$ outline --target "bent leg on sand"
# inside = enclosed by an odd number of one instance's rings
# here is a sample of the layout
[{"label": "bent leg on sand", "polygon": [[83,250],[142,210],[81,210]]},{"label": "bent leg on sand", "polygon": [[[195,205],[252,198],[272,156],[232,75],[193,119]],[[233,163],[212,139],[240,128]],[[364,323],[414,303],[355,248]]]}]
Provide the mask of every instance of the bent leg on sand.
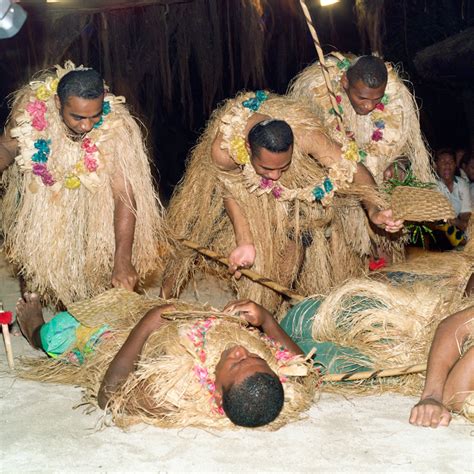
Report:
[{"label": "bent leg on sand", "polygon": [[443,393],[443,404],[451,410],[457,412],[461,411],[465,400],[469,394],[474,391],[474,347],[466,352],[457,362],[451,370],[448,376]]}]

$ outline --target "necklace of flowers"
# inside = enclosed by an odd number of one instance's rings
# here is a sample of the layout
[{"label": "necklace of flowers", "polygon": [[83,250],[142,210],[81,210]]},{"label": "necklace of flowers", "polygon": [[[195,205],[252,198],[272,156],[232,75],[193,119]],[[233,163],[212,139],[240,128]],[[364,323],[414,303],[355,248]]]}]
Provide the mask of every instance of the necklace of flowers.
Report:
[{"label": "necklace of flowers", "polygon": [[[84,137],[81,144],[81,148],[83,151],[83,156],[64,177],[64,187],[68,189],[77,189],[81,184],[79,176],[83,174],[95,172],[98,167],[98,147],[88,137]],[[45,117],[47,110],[46,101],[55,93],[57,86],[57,80],[43,83],[36,91],[36,98],[28,103],[26,109],[31,119],[31,126],[38,131],[41,132],[47,129],[48,123]],[[31,159],[32,163],[32,173],[40,178],[45,186],[52,186],[58,182],[49,169],[47,164],[51,150],[51,139],[43,137],[38,139],[33,143],[36,150]],[[105,116],[111,112],[111,105],[109,101],[104,100],[103,105],[102,115],[100,119],[94,126],[95,130],[102,125]]]},{"label": "necklace of flowers", "polygon": [[[299,189],[289,189],[278,182],[257,175],[251,163],[249,154],[245,145],[244,130],[251,115],[259,110],[261,106],[268,98],[268,94],[262,90],[257,90],[254,97],[249,97],[240,104],[244,107],[236,106],[232,107],[230,113],[222,118],[221,131],[223,135],[223,147],[228,149],[230,155],[235,162],[242,166],[244,178],[249,192],[256,192],[259,196],[263,194],[271,194],[276,200],[289,201],[296,199],[312,202],[316,201],[326,205],[330,202],[336,189],[335,180],[330,176],[326,177],[318,184]],[[334,176],[341,177],[340,171],[333,171]]]},{"label": "necklace of flowers", "polygon": [[[273,353],[275,358],[280,366],[284,366],[290,361],[299,356],[297,356],[291,352],[283,345],[279,344],[272,338],[263,333],[260,333],[260,338],[269,346]],[[280,381],[283,383],[287,382],[288,378],[283,375],[280,375]]]},{"label": "necklace of flowers", "polygon": [[[333,196],[336,189],[335,180],[328,176],[323,179],[320,184],[315,186],[314,184],[303,188],[293,189],[288,188],[278,182],[257,175],[255,171],[251,165],[244,165],[242,173],[246,187],[250,193],[255,193],[259,196],[266,194],[270,194],[276,199],[282,201],[292,201],[296,199],[307,202],[320,202],[324,205],[329,204]],[[331,168],[330,174],[334,171]]]},{"label": "necklace of flowers", "polygon": [[[389,98],[388,94],[384,94],[380,102],[375,107],[376,111],[371,113],[371,118],[374,128],[371,137],[372,141],[377,142],[383,139],[383,132],[385,128],[385,122],[383,114],[385,107],[389,102]],[[347,159],[356,162],[363,162],[367,156],[367,152],[358,146],[354,138],[354,133],[346,128],[345,133],[349,141],[343,146],[343,156]],[[341,72],[345,72],[350,66],[350,62],[346,57],[336,63],[338,68]],[[342,104],[342,97],[340,93],[336,95],[336,101],[339,115],[342,117],[344,114],[344,110]],[[336,114],[335,108],[331,107],[328,112],[332,115]],[[339,76],[338,86],[340,89],[340,78]],[[339,125],[336,125],[336,129],[340,131]]]},{"label": "necklace of flowers", "polygon": [[194,323],[187,334],[187,336],[193,345],[197,356],[201,363],[202,364],[195,364],[193,371],[197,378],[200,385],[209,392],[210,398],[211,411],[219,415],[224,415],[223,408],[217,404],[215,394],[216,389],[215,382],[209,374],[208,370],[204,365],[207,358],[207,354],[205,350],[206,344],[206,335],[208,331],[213,325],[216,319],[215,317],[200,320]]}]

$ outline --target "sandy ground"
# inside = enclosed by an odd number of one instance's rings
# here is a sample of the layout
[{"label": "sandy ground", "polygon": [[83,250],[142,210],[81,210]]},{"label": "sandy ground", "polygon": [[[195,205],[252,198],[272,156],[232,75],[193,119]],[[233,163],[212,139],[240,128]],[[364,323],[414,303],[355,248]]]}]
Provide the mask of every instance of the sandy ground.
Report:
[{"label": "sandy ground", "polygon": [[[363,397],[345,397],[323,393],[320,399],[302,419],[275,432],[266,432],[241,429],[227,432],[216,432],[193,429],[167,430],[141,425],[125,432],[114,427],[101,428],[102,413],[81,406],[81,390],[75,387],[43,384],[18,380],[8,370],[3,344],[0,344],[0,473],[35,472],[165,472],[169,471],[282,472],[474,472],[474,426],[457,417],[448,428],[431,429],[415,428],[406,421],[415,398],[392,394]],[[10,276],[0,255],[0,298],[7,310],[12,310],[19,295],[18,283]],[[199,300],[218,304],[229,293],[219,287],[219,298],[215,300],[216,286],[206,280],[197,283]],[[15,357],[22,355],[37,355],[20,336],[13,339]],[[187,299],[195,298],[195,289],[191,287],[186,294]]]}]

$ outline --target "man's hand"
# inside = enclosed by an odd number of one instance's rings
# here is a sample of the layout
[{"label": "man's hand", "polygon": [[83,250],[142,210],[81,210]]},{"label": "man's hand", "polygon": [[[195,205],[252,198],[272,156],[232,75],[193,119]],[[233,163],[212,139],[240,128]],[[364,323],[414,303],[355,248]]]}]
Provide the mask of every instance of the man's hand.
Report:
[{"label": "man's hand", "polygon": [[239,300],[230,302],[224,307],[223,311],[230,314],[239,314],[245,318],[248,323],[255,327],[260,327],[265,325],[270,319],[268,318],[273,319],[272,315],[263,307],[252,301],[247,299],[248,300]]},{"label": "man's hand", "polygon": [[440,402],[432,398],[426,398],[421,400],[412,408],[409,420],[411,424],[418,426],[437,428],[439,426],[448,426],[452,417],[448,409]]},{"label": "man's hand", "polygon": [[229,273],[234,275],[236,279],[240,279],[241,273],[237,270],[240,268],[248,268],[252,266],[255,261],[256,253],[255,248],[253,244],[244,244],[236,247],[231,253],[228,258],[229,262]]},{"label": "man's hand", "polygon": [[369,213],[369,218],[372,223],[383,229],[387,232],[391,233],[395,233],[401,230],[403,226],[403,220],[394,220],[393,213],[391,209],[380,211],[374,211],[371,213]]},{"label": "man's hand", "polygon": [[130,260],[122,259],[118,258],[115,262],[112,274],[112,287],[121,287],[129,291],[133,291],[139,279],[139,276],[135,269]]},{"label": "man's hand", "polygon": [[175,306],[171,304],[167,304],[165,305],[159,306],[149,310],[141,320],[139,324],[145,326],[149,332],[154,332],[162,326],[165,321],[162,317],[163,313],[172,311],[176,310]]}]

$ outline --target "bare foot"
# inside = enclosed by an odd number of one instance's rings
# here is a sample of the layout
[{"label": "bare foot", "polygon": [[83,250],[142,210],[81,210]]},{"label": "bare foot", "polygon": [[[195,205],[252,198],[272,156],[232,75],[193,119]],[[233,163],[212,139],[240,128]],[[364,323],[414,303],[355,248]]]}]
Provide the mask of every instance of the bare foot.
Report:
[{"label": "bare foot", "polygon": [[22,335],[22,333],[19,326],[17,321],[15,320],[12,324],[10,328],[10,332],[12,336],[16,336],[17,337]]},{"label": "bare foot", "polygon": [[36,293],[24,293],[24,297],[19,299],[16,306],[17,320],[20,327],[21,331],[30,344],[31,345],[36,348],[40,348],[40,343],[38,339],[38,331],[45,322],[42,315],[42,310],[39,297]]}]

